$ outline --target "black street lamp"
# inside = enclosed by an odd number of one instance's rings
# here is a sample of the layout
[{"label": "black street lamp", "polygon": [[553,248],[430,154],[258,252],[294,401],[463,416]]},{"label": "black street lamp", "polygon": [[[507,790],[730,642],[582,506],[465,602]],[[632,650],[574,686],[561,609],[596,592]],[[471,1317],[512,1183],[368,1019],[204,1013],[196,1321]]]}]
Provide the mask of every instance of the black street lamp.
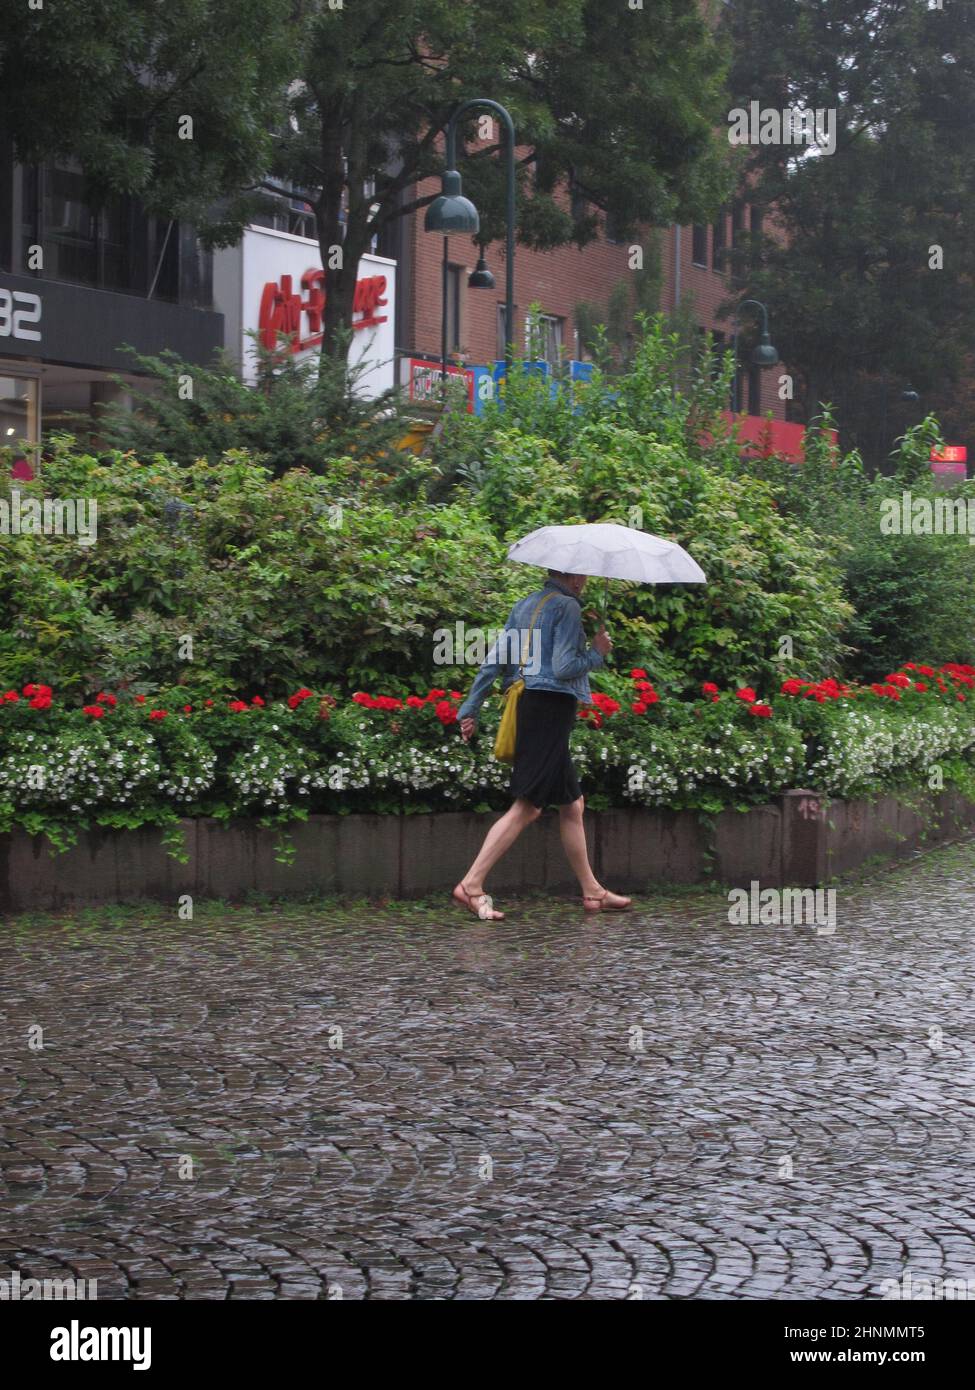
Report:
[{"label": "black street lamp", "polygon": [[[500,104],[490,99],[474,98],[460,104],[451,114],[446,128],[445,170],[442,180],[442,192],[428,207],[425,219],[425,230],[443,233],[445,238],[443,272],[442,371],[444,388],[447,375],[447,256],[446,237],[453,232],[476,234],[480,226],[478,210],[461,192],[461,177],[456,168],[456,126],[459,119],[473,107],[484,106],[496,112],[504,122],[507,130],[506,288],[505,325],[505,367],[511,366],[514,324],[515,184],[515,128],[509,112]],[[468,283],[475,287],[491,288],[495,282],[482,257]]]},{"label": "black street lamp", "polygon": [[481,254],[475,269],[468,278],[468,288],[494,289],[495,285],[495,277],[487,266],[485,258]]},{"label": "black street lamp", "polygon": [[774,366],[779,362],[778,352],[771,343],[768,326],[768,311],[763,303],[754,299],[747,299],[737,306],[734,318],[733,353],[734,369],[732,404],[732,413],[737,414],[739,408],[738,389],[738,355],[739,317],[741,309],[749,305],[759,308],[762,314],[762,328],[760,341],[751,354],[751,364],[762,368]]}]

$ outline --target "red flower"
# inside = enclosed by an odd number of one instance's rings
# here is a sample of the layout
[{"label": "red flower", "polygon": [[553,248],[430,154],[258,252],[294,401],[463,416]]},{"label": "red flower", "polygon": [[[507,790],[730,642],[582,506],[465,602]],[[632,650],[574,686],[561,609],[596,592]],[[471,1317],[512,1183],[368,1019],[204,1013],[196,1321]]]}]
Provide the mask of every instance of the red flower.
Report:
[{"label": "red flower", "polygon": [[213,700],[208,698],[205,702],[205,706],[209,708],[213,706]]},{"label": "red flower", "polygon": [[168,715],[168,711],[160,709],[152,709],[149,714],[149,719],[155,721],[163,721]]},{"label": "red flower", "polygon": [[394,697],[386,696],[379,696],[373,703],[373,707],[387,711],[402,709],[403,705],[402,701]]},{"label": "red flower", "polygon": [[87,705],[83,707],[82,712],[86,715],[94,719],[99,719],[103,717],[105,712],[103,708],[99,705]]},{"label": "red flower", "polygon": [[192,705],[188,704],[183,706],[183,712],[187,714],[192,713]]},{"label": "red flower", "polygon": [[736,697],[744,702],[751,704],[755,702],[757,697],[755,690],[749,687],[740,688],[736,693]]},{"label": "red flower", "polygon": [[929,689],[929,685],[923,681],[916,681],[916,690],[920,692],[925,692]]},{"label": "red flower", "polygon": [[53,693],[51,687],[43,684],[33,683],[28,683],[23,688],[22,693],[28,697],[49,697]]},{"label": "red flower", "polygon": [[[366,708],[372,708],[374,704],[373,697],[366,693],[360,691],[353,694],[351,698],[353,702]],[[291,704],[291,700],[295,700],[296,696],[292,696],[288,703]],[[296,707],[292,704],[291,707]]]},{"label": "red flower", "polygon": [[438,718],[445,727],[457,721],[457,712],[454,704],[447,700],[440,700],[435,707],[435,712]]},{"label": "red flower", "polygon": [[720,692],[717,685],[711,682],[706,682],[702,684],[701,689],[702,696],[714,697]]},{"label": "red flower", "polygon": [[289,707],[294,710],[305,700],[312,697],[313,692],[306,688],[302,688],[289,697],[288,702]]},{"label": "red flower", "polygon": [[134,702],[143,705],[146,701],[146,696],[141,694],[134,696]]},{"label": "red flower", "polygon": [[14,702],[19,702],[20,696],[16,690],[8,690],[3,694],[2,699],[7,702],[13,703]]},{"label": "red flower", "polygon": [[244,702],[240,700],[234,700],[228,704],[228,709],[233,712],[243,712],[248,710],[249,706]]},{"label": "red flower", "polygon": [[251,705],[259,707],[264,707],[266,702],[262,697],[258,696],[254,696],[251,701]]},{"label": "red flower", "polygon": [[450,698],[456,701],[463,701],[463,693],[458,691],[450,691]]},{"label": "red flower", "polygon": [[423,708],[427,702],[424,698],[415,695],[411,695],[406,698],[406,705],[411,708]]},{"label": "red flower", "polygon": [[905,675],[898,673],[888,675],[885,679],[887,683],[896,687],[905,688],[909,688],[911,684],[910,678]]},{"label": "red flower", "polygon": [[797,678],[791,678],[784,681],[781,686],[781,693],[792,696],[798,695],[803,690],[807,683]]},{"label": "red flower", "polygon": [[754,703],[748,706],[748,713],[754,716],[765,718],[771,717],[773,713],[772,709],[768,704],[760,703]]},{"label": "red flower", "polygon": [[655,690],[651,689],[644,692],[642,696],[642,701],[648,705],[657,703],[659,700],[659,695]]},{"label": "red flower", "polygon": [[432,703],[433,702],[441,699],[447,694],[446,690],[440,689],[432,689],[428,691],[427,700]]},{"label": "red flower", "polygon": [[631,678],[635,680],[647,677],[647,672],[644,670],[639,668],[635,668],[630,671]]},{"label": "red flower", "polygon": [[610,717],[621,710],[621,705],[609,696],[600,692],[594,692],[591,697],[592,703],[603,716]]},{"label": "red flower", "polygon": [[34,709],[45,710],[49,708],[51,704],[51,695],[38,694],[29,700],[29,706]]},{"label": "red flower", "polygon": [[96,703],[106,705],[112,709],[117,705],[117,699],[115,695],[105,692],[101,692],[96,695],[95,699]]},{"label": "red flower", "polygon": [[632,703],[631,708],[634,713],[641,715],[645,713],[648,707],[642,700]]}]

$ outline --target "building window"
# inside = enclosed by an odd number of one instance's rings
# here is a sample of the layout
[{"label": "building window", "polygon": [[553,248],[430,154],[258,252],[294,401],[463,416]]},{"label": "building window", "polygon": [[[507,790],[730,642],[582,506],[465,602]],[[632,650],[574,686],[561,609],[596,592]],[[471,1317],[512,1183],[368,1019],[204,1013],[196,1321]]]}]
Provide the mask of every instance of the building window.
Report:
[{"label": "building window", "polygon": [[188,302],[210,305],[211,256],[202,251],[193,229],[184,224],[148,216],[137,200],[126,197],[112,198],[100,205],[91,197],[84,174],[72,165],[25,167],[22,172],[19,268],[30,268],[30,247],[37,245],[44,247],[44,278],[176,302],[186,300],[184,282],[196,287]]},{"label": "building window", "polygon": [[564,320],[560,317],[544,314],[539,316],[538,325],[538,341],[533,347],[532,358],[547,361],[554,372],[558,369],[562,359],[562,351],[564,332]]},{"label": "building window", "polygon": [[707,267],[707,229],[706,225],[695,224],[692,229],[692,261],[695,266]]},{"label": "building window", "polygon": [[713,225],[712,242],[712,269],[717,272],[723,271],[726,245],[726,215],[723,211],[718,217]]},{"label": "building window", "polygon": [[604,228],[604,232],[606,241],[612,244],[619,244],[622,239],[619,233],[619,220],[612,212],[607,211],[605,215]]},{"label": "building window", "polygon": [[[80,172],[67,169],[49,168],[42,171],[41,215],[44,237],[46,274],[52,278],[90,285],[98,284],[98,211],[86,198],[86,180]],[[23,261],[26,265],[28,250],[25,245]]]},{"label": "building window", "polygon": [[739,199],[733,204],[731,226],[731,244],[733,249],[739,245],[742,232],[745,230],[745,203]]},{"label": "building window", "polygon": [[463,267],[450,264],[447,269],[446,304],[447,334],[447,352],[455,352],[461,345],[461,290]]},{"label": "building window", "polygon": [[318,239],[314,214],[309,204],[294,187],[282,186],[277,193],[268,195],[272,200],[270,205],[252,219],[253,224],[313,240]]}]

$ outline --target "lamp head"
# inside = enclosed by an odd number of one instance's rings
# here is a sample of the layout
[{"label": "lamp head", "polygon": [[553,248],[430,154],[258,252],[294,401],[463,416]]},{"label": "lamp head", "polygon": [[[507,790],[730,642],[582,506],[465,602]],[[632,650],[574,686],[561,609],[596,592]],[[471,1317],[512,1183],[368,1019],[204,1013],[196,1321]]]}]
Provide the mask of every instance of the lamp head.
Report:
[{"label": "lamp head", "polygon": [[901,394],[901,399],[903,402],[916,403],[920,400],[919,394],[912,386],[908,385]]},{"label": "lamp head", "polygon": [[773,367],[779,362],[779,356],[777,350],[771,343],[768,331],[762,333],[760,342],[754,349],[751,355],[751,364],[758,367]]},{"label": "lamp head", "polygon": [[427,209],[425,220],[425,230],[444,234],[465,233],[475,234],[479,229],[479,215],[473,203],[461,194],[461,176],[457,170],[446,170],[442,180],[442,192]]},{"label": "lamp head", "polygon": [[481,256],[478,261],[476,268],[469,277],[467,285],[471,288],[493,289],[495,285],[495,277],[486,264],[485,258]]}]

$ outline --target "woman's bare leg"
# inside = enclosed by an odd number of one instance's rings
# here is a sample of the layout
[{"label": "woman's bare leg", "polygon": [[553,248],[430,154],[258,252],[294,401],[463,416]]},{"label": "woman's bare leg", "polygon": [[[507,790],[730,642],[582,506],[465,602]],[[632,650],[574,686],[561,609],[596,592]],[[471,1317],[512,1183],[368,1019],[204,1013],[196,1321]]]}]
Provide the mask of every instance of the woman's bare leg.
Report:
[{"label": "woman's bare leg", "polygon": [[579,882],[584,897],[594,897],[602,893],[602,889],[594,875],[589,862],[583,817],[584,807],[584,798],[580,797],[574,802],[561,806],[559,810],[561,839],[567,858]]},{"label": "woman's bare leg", "polygon": [[511,846],[526,827],[540,816],[541,810],[524,798],[518,798],[504,815],[498,819],[490,829],[475,860],[461,882],[463,888],[472,898],[484,892],[484,880],[489,872]]}]

